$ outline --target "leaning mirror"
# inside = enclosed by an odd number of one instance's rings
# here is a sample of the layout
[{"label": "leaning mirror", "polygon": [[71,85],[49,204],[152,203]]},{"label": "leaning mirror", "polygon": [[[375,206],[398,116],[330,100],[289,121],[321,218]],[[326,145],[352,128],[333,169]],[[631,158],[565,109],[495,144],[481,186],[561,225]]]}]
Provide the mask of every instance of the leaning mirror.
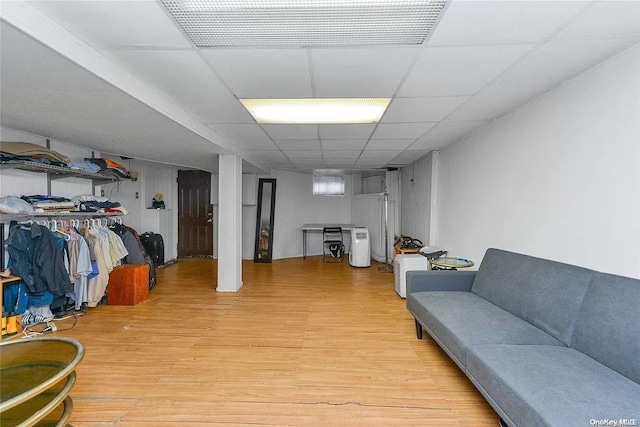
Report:
[{"label": "leaning mirror", "polygon": [[256,232],[255,243],[254,262],[259,262],[270,263],[272,259],[273,233],[274,219],[275,201],[276,179],[259,179],[257,210]]}]

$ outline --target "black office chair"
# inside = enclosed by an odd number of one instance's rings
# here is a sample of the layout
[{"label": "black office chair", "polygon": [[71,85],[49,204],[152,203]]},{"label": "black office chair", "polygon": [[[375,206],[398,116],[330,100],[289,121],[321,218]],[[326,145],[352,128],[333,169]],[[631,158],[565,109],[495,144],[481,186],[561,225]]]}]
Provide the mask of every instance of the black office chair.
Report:
[{"label": "black office chair", "polygon": [[345,248],[343,240],[342,227],[323,227],[323,262],[327,262],[327,260],[338,262],[342,262]]}]

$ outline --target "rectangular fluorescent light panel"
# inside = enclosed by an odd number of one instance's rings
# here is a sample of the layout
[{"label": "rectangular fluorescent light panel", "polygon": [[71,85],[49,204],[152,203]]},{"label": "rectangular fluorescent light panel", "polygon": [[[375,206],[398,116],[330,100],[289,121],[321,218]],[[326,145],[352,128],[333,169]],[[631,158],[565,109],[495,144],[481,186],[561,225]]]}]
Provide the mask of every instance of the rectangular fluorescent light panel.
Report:
[{"label": "rectangular fluorescent light panel", "polygon": [[424,42],[436,23],[446,1],[390,0],[161,0],[164,5],[197,47],[297,47],[365,45],[418,45]]},{"label": "rectangular fluorescent light panel", "polygon": [[240,99],[241,102],[258,123],[263,124],[352,124],[377,123],[380,119],[390,102],[390,98],[311,98],[307,99]]}]

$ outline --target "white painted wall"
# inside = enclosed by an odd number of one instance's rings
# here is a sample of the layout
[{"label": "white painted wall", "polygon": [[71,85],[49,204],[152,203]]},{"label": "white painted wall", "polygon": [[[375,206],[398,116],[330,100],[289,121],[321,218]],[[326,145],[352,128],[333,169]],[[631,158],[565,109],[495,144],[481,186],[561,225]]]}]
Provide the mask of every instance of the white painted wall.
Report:
[{"label": "white painted wall", "polygon": [[449,250],[450,254],[469,258],[479,263],[487,247],[497,247],[627,276],[640,277],[640,46],[636,45],[624,55],[579,76],[440,153],[440,170],[438,243]]},{"label": "white painted wall", "polygon": [[[125,223],[140,233],[150,232],[162,234],[165,248],[165,260],[177,258],[177,175],[178,167],[164,164],[131,160],[119,161],[130,170],[138,172],[138,177],[137,181],[124,180],[117,183],[112,183],[101,186],[105,196],[112,201],[121,203],[127,209],[128,213],[125,218]],[[158,193],[162,193],[166,208],[164,212],[151,209],[153,197]]]},{"label": "white painted wall", "polygon": [[401,168],[401,192],[402,196],[401,205],[401,234],[421,240],[425,245],[429,245],[430,240],[432,185],[433,167],[434,153],[432,152],[412,164]]},{"label": "white painted wall", "polygon": [[[275,175],[276,180],[276,198],[274,232],[273,258],[278,259],[302,256],[302,225],[306,223],[351,223],[351,176],[345,176],[345,196],[313,196],[312,191],[312,175],[308,174],[288,171],[278,170]],[[322,254],[322,243],[321,233],[308,233],[308,255],[315,255]],[[349,246],[349,237],[345,234],[345,244]],[[253,225],[255,229],[255,216]]]}]

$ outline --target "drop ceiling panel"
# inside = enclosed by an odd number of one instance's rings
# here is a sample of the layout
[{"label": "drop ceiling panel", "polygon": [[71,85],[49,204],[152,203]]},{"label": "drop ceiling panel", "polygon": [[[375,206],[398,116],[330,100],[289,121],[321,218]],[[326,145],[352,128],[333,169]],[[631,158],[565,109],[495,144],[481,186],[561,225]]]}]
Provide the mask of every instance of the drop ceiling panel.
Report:
[{"label": "drop ceiling panel", "polygon": [[142,80],[150,83],[160,90],[165,92],[174,100],[196,116],[201,121],[207,123],[256,123],[253,119],[239,102],[230,93],[211,70],[206,63],[194,50],[112,50],[103,52],[115,62],[135,76]]},{"label": "drop ceiling panel", "polygon": [[353,151],[361,151],[367,143],[367,140],[323,140],[321,142],[323,150]]},{"label": "drop ceiling panel", "polygon": [[303,139],[318,139],[318,129],[317,125],[296,124],[292,125],[269,124],[267,125],[261,125],[264,130],[271,138],[283,140],[286,139],[294,139],[298,140]]},{"label": "drop ceiling panel", "polygon": [[454,47],[428,48],[423,51],[414,67],[399,92],[399,96],[456,96],[473,95],[531,49],[534,45],[497,45],[493,46],[476,46]]},{"label": "drop ceiling panel", "polygon": [[383,168],[388,162],[383,160],[375,159],[365,159],[361,158],[355,163],[354,167],[357,168],[362,169],[366,169]]},{"label": "drop ceiling panel", "polygon": [[208,126],[216,132],[227,138],[236,144],[247,150],[276,150],[278,149],[271,140],[258,125],[254,124],[208,124]]},{"label": "drop ceiling panel", "polygon": [[361,150],[342,150],[338,151],[328,150],[323,150],[323,157],[325,160],[330,159],[350,159],[354,160],[358,158],[361,154]]},{"label": "drop ceiling panel", "polygon": [[438,96],[436,97],[398,98],[393,99],[390,105],[382,118],[381,123],[423,122],[434,122],[439,121],[448,115],[470,97],[466,96],[452,96],[450,97]]},{"label": "drop ceiling panel", "polygon": [[406,165],[414,162],[430,152],[432,150],[413,150],[409,151],[404,151],[390,161],[390,164]]},{"label": "drop ceiling panel", "polygon": [[315,88],[317,97],[391,97],[396,91],[416,53],[418,48],[389,47],[385,48],[364,48],[336,49],[312,49],[311,56]]},{"label": "drop ceiling panel", "polygon": [[591,5],[573,21],[561,30],[555,37],[562,38],[588,37],[627,34],[640,32],[640,1],[603,1],[597,2]]},{"label": "drop ceiling panel", "polygon": [[472,131],[486,124],[486,121],[461,121],[457,122],[440,122],[429,131],[425,137],[428,139],[431,138],[446,138],[452,142],[462,137]]},{"label": "drop ceiling panel", "polygon": [[159,4],[153,1],[79,1],[30,1],[29,3],[53,20],[95,48],[131,47],[135,46],[179,48],[188,48],[192,45],[173,23]]},{"label": "drop ceiling panel", "polygon": [[423,150],[430,151],[442,149],[448,145],[453,141],[449,138],[424,137],[417,141],[408,148],[407,151],[418,151]]},{"label": "drop ceiling panel", "polygon": [[405,149],[415,142],[415,139],[371,139],[366,146],[366,150],[403,150]]},{"label": "drop ceiling panel", "polygon": [[320,150],[293,150],[289,151],[285,151],[284,153],[287,157],[293,161],[296,159],[314,159],[321,160],[322,154]]},{"label": "drop ceiling panel", "polygon": [[306,50],[299,49],[218,49],[216,50],[202,50],[203,54],[213,68],[230,88],[234,95],[240,98],[304,98],[313,96],[308,61]]},{"label": "drop ceiling panel", "polygon": [[324,140],[359,139],[368,139],[375,128],[375,124],[340,124],[338,125],[319,125],[320,138]]},{"label": "drop ceiling panel", "polygon": [[452,1],[440,21],[428,42],[429,46],[473,45],[504,43],[534,43],[540,41],[549,35],[587,3],[587,1]]},{"label": "drop ceiling panel", "polygon": [[388,162],[399,154],[402,150],[385,151],[381,151],[375,150],[369,151],[365,149],[361,154],[360,159],[370,159],[383,160]]},{"label": "drop ceiling panel", "polygon": [[281,151],[271,150],[265,151],[253,150],[249,150],[248,153],[258,159],[262,160],[267,163],[282,162],[286,162],[289,160],[285,156]]},{"label": "drop ceiling panel", "polygon": [[320,150],[320,140],[316,139],[307,139],[303,140],[273,140],[279,148],[283,150]]},{"label": "drop ceiling panel", "polygon": [[379,124],[371,139],[415,139],[420,137],[432,128],[437,123],[433,122],[434,123],[407,123],[397,124],[393,123],[389,124]]},{"label": "drop ceiling panel", "polygon": [[326,159],[323,163],[323,167],[326,168],[337,169],[346,168],[350,168],[355,164],[356,160],[354,159]]},{"label": "drop ceiling panel", "polygon": [[292,159],[292,163],[293,163],[295,167],[300,168],[318,168],[321,163],[321,161],[314,159]]},{"label": "drop ceiling panel", "polygon": [[534,51],[515,66],[488,86],[450,115],[446,120],[488,120],[496,118],[524,104],[579,74],[584,70],[588,69],[632,45],[640,39],[640,35],[628,35],[620,37],[609,37],[598,39],[578,39],[549,42]]}]

